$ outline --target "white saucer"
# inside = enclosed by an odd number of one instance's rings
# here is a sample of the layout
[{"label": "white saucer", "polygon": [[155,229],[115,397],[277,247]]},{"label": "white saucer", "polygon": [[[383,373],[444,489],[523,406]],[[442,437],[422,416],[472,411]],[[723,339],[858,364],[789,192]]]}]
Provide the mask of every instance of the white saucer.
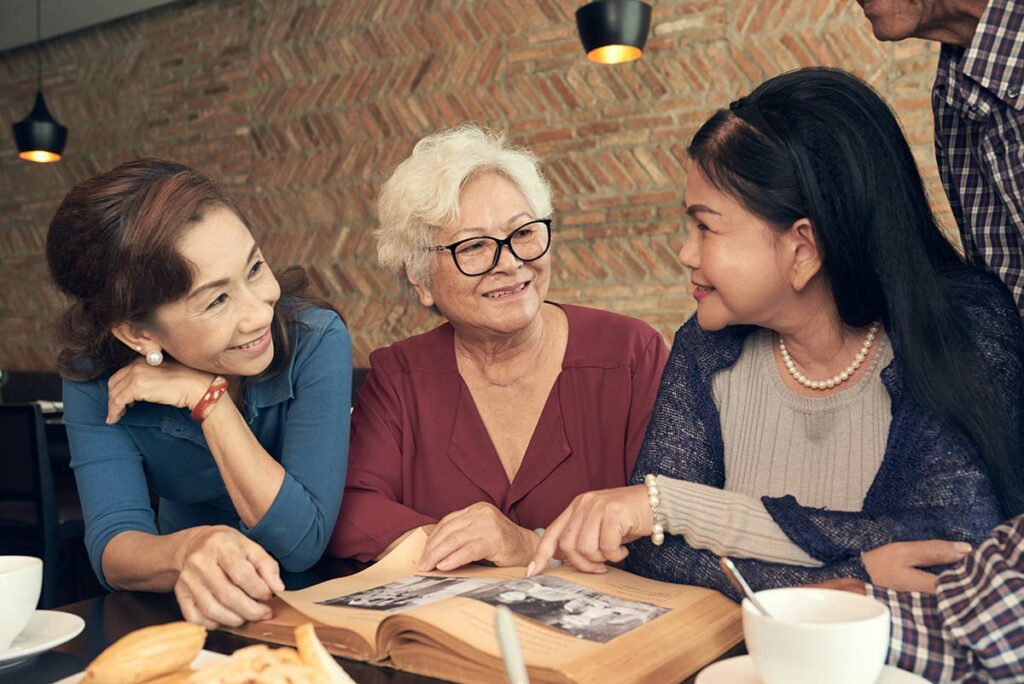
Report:
[{"label": "white saucer", "polygon": [[0,670],[13,666],[33,656],[60,645],[76,637],[84,628],[85,622],[77,615],[57,611],[37,610],[33,614],[25,628],[6,651],[0,652]]},{"label": "white saucer", "polygon": [[[228,656],[203,649],[191,664],[192,669],[196,669],[227,658]],[[80,672],[55,682],[54,684],[78,684],[84,676],[84,672]]]},{"label": "white saucer", "polygon": [[[755,671],[753,661],[749,655],[745,655],[727,659],[712,664],[699,673],[696,679],[696,684],[761,684],[761,680]],[[927,684],[927,680],[915,674],[890,666],[885,666],[876,684]]]}]

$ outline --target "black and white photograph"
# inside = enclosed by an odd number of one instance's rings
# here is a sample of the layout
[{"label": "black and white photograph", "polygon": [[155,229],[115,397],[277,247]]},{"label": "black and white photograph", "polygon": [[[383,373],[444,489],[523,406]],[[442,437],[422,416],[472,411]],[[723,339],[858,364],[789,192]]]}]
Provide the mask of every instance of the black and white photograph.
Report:
[{"label": "black and white photograph", "polygon": [[320,602],[322,605],[343,606],[390,612],[399,612],[436,603],[449,598],[470,592],[487,588],[493,581],[441,576],[414,576],[395,581],[387,584]]},{"label": "black and white photograph", "polygon": [[497,606],[504,605],[517,614],[555,628],[579,638],[604,643],[649,622],[669,610],[660,606],[613,597],[556,577],[539,576],[531,578],[517,578],[477,590],[464,596]]}]

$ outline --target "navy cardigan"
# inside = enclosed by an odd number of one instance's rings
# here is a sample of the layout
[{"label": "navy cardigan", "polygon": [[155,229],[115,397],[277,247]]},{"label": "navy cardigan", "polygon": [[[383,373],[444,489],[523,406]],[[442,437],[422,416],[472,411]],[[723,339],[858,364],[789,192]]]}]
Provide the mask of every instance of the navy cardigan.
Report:
[{"label": "navy cardigan", "polygon": [[[793,542],[825,565],[818,568],[771,563],[754,559],[734,560],[754,590],[824,581],[845,576],[869,579],[859,553],[895,541],[937,538],[979,543],[1002,519],[1002,512],[973,442],[961,431],[941,421],[921,406],[907,387],[898,340],[893,340],[894,359],[880,374],[891,399],[892,419],[883,460],[859,512],[834,511],[803,506],[792,496],[761,498],[769,513]],[[735,326],[711,333],[700,328],[694,316],[677,332],[645,438],[630,481],[636,485],[648,472],[722,488],[725,478],[720,416],[711,391],[712,374],[735,363],[752,326]],[[1021,426],[1021,323],[1004,292],[986,306],[971,306],[969,314],[993,382],[1006,391],[1006,400],[1015,405],[1016,423]],[[632,572],[655,579],[715,588],[736,599],[738,595],[721,573],[716,553],[690,547],[682,536],[666,535],[664,545],[656,548],[647,537],[631,544],[626,567]]]}]

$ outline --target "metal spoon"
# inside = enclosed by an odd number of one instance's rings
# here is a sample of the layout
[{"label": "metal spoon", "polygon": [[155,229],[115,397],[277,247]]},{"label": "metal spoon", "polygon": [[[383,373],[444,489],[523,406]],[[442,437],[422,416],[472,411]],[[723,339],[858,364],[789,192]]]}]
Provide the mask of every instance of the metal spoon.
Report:
[{"label": "metal spoon", "polygon": [[720,566],[730,583],[747,598],[756,609],[765,617],[771,618],[772,616],[756,597],[738,569],[729,557],[723,556],[720,559]]}]

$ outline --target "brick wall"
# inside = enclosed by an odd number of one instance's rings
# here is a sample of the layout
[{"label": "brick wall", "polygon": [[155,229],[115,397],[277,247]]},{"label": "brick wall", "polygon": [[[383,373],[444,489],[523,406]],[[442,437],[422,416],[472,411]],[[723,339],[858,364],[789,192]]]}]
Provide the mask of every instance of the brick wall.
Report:
[{"label": "brick wall", "polygon": [[[42,44],[46,99],[56,117],[71,129],[65,160],[55,165],[19,162],[8,127],[0,135],[0,366],[12,369],[52,369],[55,350],[50,324],[62,301],[48,285],[43,254],[46,226],[61,197],[72,184],[130,158],[152,154],[194,165],[221,178],[246,209],[272,263],[306,265],[319,288],[343,311],[352,330],[357,364],[365,364],[369,351],[437,323],[376,268],[371,237],[376,192],[382,180],[420,137],[438,128],[472,120],[508,129],[513,139],[540,154],[556,193],[557,228],[552,299],[602,307],[644,318],[669,336],[694,308],[675,254],[683,237],[680,207],[684,150],[689,135],[714,110],[776,73],[811,64],[837,65],[864,76],[896,105],[945,225],[952,226],[932,157],[929,95],[937,50],[923,41],[879,45],[854,0],[655,0],[652,33],[644,59],[626,65],[599,66],[585,60],[576,35],[572,11],[584,0],[215,0],[178,3]],[[19,121],[30,108],[35,85],[33,48],[0,53],[0,119]]]}]

